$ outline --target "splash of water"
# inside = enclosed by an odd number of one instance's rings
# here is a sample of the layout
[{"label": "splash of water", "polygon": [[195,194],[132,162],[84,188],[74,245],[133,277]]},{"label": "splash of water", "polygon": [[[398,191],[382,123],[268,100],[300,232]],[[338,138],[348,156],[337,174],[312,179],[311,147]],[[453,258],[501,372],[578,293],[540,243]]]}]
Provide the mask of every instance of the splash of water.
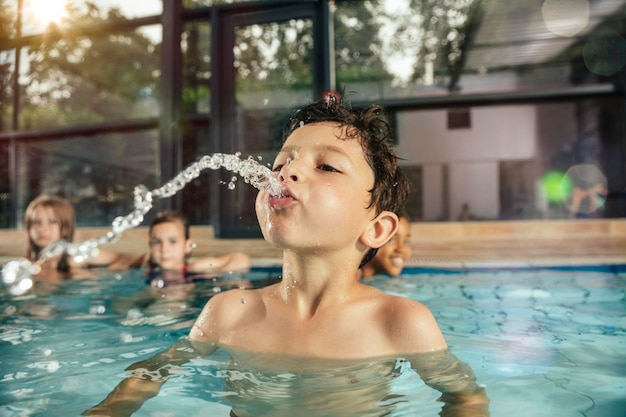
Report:
[{"label": "splash of water", "polygon": [[[100,245],[114,243],[124,231],[136,227],[142,223],[146,214],[152,209],[154,198],[167,198],[174,195],[185,187],[189,182],[198,177],[203,170],[208,169],[216,170],[222,168],[240,175],[244,181],[258,189],[278,196],[282,191],[282,187],[273,172],[250,157],[244,160],[240,159],[239,154],[227,154],[218,153],[204,156],[196,162],[191,164],[169,181],[160,187],[150,191],[143,185],[136,186],[134,190],[134,199],[133,210],[125,216],[116,217],[113,221],[111,230],[105,235],[93,238],[84,242],[72,243],[62,240],[53,242],[41,251],[38,259],[39,263],[67,252],[76,263],[97,257]],[[23,259],[10,261],[2,267],[2,278],[12,294],[19,295],[29,290],[33,286],[32,276],[39,272],[39,264]],[[234,183],[232,179],[229,188],[233,188]]]}]

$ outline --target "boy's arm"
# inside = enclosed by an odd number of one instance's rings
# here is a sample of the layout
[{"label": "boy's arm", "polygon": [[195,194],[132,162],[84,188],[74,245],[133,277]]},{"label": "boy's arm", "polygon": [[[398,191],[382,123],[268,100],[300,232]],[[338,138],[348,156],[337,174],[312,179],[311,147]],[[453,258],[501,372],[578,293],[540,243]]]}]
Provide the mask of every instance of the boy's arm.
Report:
[{"label": "boy's arm", "polygon": [[489,416],[488,406],[489,402],[484,388],[477,384],[474,373],[468,365],[462,362],[451,353],[436,321],[429,309],[422,304],[406,299],[395,299],[394,305],[397,309],[396,314],[388,325],[393,331],[394,339],[399,346],[398,352],[415,352],[406,356],[411,362],[413,369],[417,371],[426,384],[442,393],[440,400],[444,403],[440,417],[482,417]]},{"label": "boy's arm", "polygon": [[83,416],[98,416],[121,417],[130,416],[141,407],[144,402],[157,395],[161,387],[169,378],[172,368],[182,365],[192,359],[203,356],[208,356],[216,350],[215,345],[199,344],[188,339],[183,339],[168,349],[146,360],[132,364],[126,370],[133,371],[131,376],[125,379],[99,404],[83,412]]},{"label": "boy's arm", "polygon": [[440,413],[440,417],[486,417],[490,416],[488,408],[489,401],[484,388],[477,384],[475,376],[471,368],[460,360],[446,348],[446,350],[429,353],[417,354],[410,357],[411,365],[415,371],[419,373],[424,382],[432,388],[442,393],[440,399],[444,404]]}]

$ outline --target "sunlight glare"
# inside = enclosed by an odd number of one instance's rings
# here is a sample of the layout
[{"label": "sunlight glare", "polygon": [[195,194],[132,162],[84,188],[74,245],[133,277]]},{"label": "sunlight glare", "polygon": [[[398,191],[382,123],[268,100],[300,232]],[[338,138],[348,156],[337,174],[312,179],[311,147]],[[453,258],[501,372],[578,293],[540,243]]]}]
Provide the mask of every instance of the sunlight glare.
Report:
[{"label": "sunlight glare", "polygon": [[391,15],[396,14],[405,14],[410,12],[410,2],[407,0],[387,0],[383,2],[383,7],[386,13]]},{"label": "sunlight glare", "polygon": [[69,2],[66,0],[30,0],[25,3],[25,18],[33,21],[32,24],[45,28],[51,23],[59,24],[63,19],[67,17],[67,11],[65,6]]}]

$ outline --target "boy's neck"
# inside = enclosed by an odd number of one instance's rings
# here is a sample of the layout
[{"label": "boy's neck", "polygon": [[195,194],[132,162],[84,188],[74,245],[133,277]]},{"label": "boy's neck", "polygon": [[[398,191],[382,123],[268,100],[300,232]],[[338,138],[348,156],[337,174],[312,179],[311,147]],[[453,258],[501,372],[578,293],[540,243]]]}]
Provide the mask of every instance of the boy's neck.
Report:
[{"label": "boy's neck", "polygon": [[298,256],[294,254],[285,253],[283,261],[283,274],[280,286],[280,297],[287,303],[295,302],[299,305],[298,309],[309,310],[314,309],[329,301],[339,298],[344,299],[351,294],[355,286],[360,285],[357,277],[358,263],[346,261],[339,263],[330,256]]}]

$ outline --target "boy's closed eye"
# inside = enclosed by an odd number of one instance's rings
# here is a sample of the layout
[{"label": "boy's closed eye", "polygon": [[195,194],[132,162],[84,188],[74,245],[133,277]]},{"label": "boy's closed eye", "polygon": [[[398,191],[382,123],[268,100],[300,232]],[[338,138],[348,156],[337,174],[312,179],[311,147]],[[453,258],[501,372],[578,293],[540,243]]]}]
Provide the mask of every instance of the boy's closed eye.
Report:
[{"label": "boy's closed eye", "polygon": [[340,172],[339,170],[330,165],[326,164],[322,164],[318,166],[318,169],[329,172]]},{"label": "boy's closed eye", "polygon": [[[318,166],[318,169],[329,172],[342,172],[330,165],[326,164],[322,164]],[[274,166],[271,171],[278,172],[281,170],[284,165],[285,164],[281,164]]]}]

